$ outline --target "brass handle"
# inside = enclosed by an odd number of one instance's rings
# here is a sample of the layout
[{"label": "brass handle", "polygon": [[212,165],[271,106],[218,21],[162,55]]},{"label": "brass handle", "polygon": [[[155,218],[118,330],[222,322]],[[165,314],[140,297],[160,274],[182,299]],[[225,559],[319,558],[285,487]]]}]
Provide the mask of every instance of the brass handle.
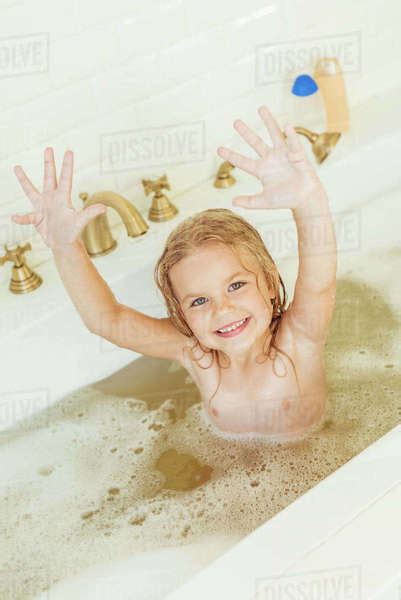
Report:
[{"label": "brass handle", "polygon": [[4,248],[6,252],[4,256],[0,257],[0,265],[2,265],[9,261],[13,263],[12,272],[9,289],[12,293],[20,294],[25,293],[32,292],[42,284],[42,278],[29,267],[25,262],[24,256],[25,252],[32,249],[31,244],[28,242],[22,246],[20,245],[13,249],[9,249],[5,243]]},{"label": "brass handle", "polygon": [[13,249],[9,249],[5,243],[4,248],[6,252],[4,256],[0,257],[0,265],[4,264],[8,261],[13,262],[16,267],[20,267],[24,264],[24,260],[22,258],[25,252],[32,249],[30,242],[28,242],[22,246],[18,245]]},{"label": "brass handle", "polygon": [[142,184],[147,197],[150,193],[154,193],[151,206],[148,213],[149,220],[156,222],[166,221],[178,214],[178,208],[171,202],[169,198],[162,193],[163,189],[171,190],[170,184],[166,175],[164,175],[155,180],[146,179],[142,179]]},{"label": "brass handle", "polygon": [[214,183],[215,188],[226,188],[231,186],[235,184],[236,180],[230,172],[236,167],[228,161],[224,161],[220,166],[217,173]]},{"label": "brass handle", "polygon": [[142,183],[144,188],[145,194],[148,195],[153,192],[154,192],[156,196],[160,196],[162,188],[163,189],[171,190],[170,184],[166,175],[165,174],[159,178],[155,180],[146,179],[142,179]]},{"label": "brass handle", "polygon": [[233,164],[228,161],[224,161],[220,166],[217,174],[218,176],[229,175],[232,169],[236,168],[235,167]]}]

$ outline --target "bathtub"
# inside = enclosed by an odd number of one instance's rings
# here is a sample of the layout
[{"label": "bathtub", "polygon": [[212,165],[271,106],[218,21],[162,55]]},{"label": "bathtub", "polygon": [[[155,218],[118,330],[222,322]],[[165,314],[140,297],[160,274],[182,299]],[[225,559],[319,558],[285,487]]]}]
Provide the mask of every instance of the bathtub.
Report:
[{"label": "bathtub", "polygon": [[[134,352],[115,347],[87,331],[62,285],[53,260],[46,260],[37,269],[44,282],[35,292],[18,296],[8,291],[8,281],[1,285],[1,345],[2,367],[0,431],[54,403],[68,393],[108,375],[131,362],[138,355]],[[344,253],[399,244],[399,231],[395,224],[399,213],[396,199],[390,194],[386,200],[382,195],[400,186],[399,152],[401,136],[401,120],[398,108],[399,90],[383,97],[375,96],[352,112],[353,129],[340,140],[332,155],[319,169],[319,174],[328,191],[331,209],[335,221],[340,252]],[[223,190],[215,190],[211,179],[187,193],[173,198],[181,213],[170,222],[153,224],[142,238],[128,238],[122,224],[113,227],[113,235],[118,241],[118,249],[109,255],[94,258],[94,264],[120,301],[156,317],[165,316],[164,302],[153,281],[153,267],[157,257],[162,252],[164,239],[180,220],[193,213],[211,207],[231,208],[231,197],[256,191],[260,188],[251,177],[236,170],[237,186]],[[296,230],[288,211],[263,211],[234,208],[237,212],[259,228],[276,261],[288,259],[288,289],[292,291],[296,272],[294,262],[297,253]],[[384,232],[382,221],[382,211],[386,211],[388,226]],[[310,158],[314,160],[309,145],[305,142]]]},{"label": "bathtub", "polygon": [[[45,599],[78,598],[203,598],[217,589],[230,599],[267,598],[278,583],[304,582],[317,571],[325,577],[335,567],[337,581],[351,580],[356,598],[372,598],[396,581],[397,569],[381,569],[373,583],[366,575],[366,565],[397,550],[396,541],[363,560],[363,539],[356,543],[355,552],[341,562],[340,548],[351,547],[334,536],[347,525],[350,539],[358,541],[362,526],[369,529],[389,515],[399,519],[401,441],[396,390],[399,337],[397,331],[401,308],[401,289],[394,276],[401,257],[399,228],[401,193],[398,151],[401,146],[401,125],[398,107],[399,93],[373,98],[352,112],[353,130],[341,140],[319,172],[328,192],[336,229],[339,254],[338,269],[342,301],[327,361],[352,382],[355,373],[375,372],[383,394],[393,394],[387,416],[373,428],[365,424],[365,434],[315,481],[312,476],[306,489],[292,491],[285,499],[278,497],[265,523],[254,517],[251,526],[189,534],[184,525],[180,543],[171,543],[172,537],[152,542],[142,531],[141,552],[133,552],[129,537],[119,529],[121,556],[107,549],[112,518],[118,520],[133,508],[119,483],[107,479],[122,472],[117,465],[126,461],[116,442],[123,434],[129,409],[140,412],[152,398],[148,430],[157,435],[164,423],[152,420],[154,415],[163,420],[170,407],[163,401],[174,401],[181,409],[190,396],[191,421],[204,428],[193,383],[176,362],[156,360],[112,345],[86,330],[60,282],[53,260],[37,268],[45,283],[33,293],[14,297],[3,284],[1,307],[2,323],[0,420],[2,463],[7,465],[2,480],[2,511],[21,528],[22,541],[29,532],[44,534],[44,513],[54,517],[54,551],[41,563],[32,548],[26,551],[32,570],[22,583],[15,565],[15,578],[8,584],[16,600],[26,594]],[[258,190],[251,177],[236,171],[237,187],[217,191],[210,180],[173,200],[180,212],[172,222],[151,224],[148,233],[139,239],[128,239],[121,225],[112,228],[119,245],[113,253],[93,260],[120,302],[157,317],[165,316],[164,304],[153,281],[153,267],[168,234],[182,218],[209,207],[231,207],[231,196]],[[287,212],[236,210],[259,229],[280,269],[291,298],[297,270],[296,229]],[[79,564],[56,552],[59,544],[67,546],[78,525],[88,560]],[[77,520],[70,524],[71,534],[56,524],[57,507],[77,507]],[[358,414],[341,415],[341,441],[352,438],[360,423]],[[165,499],[188,498],[203,486],[166,491]],[[325,442],[332,456],[339,439],[326,433]],[[90,500],[79,497],[85,479],[93,492]],[[245,451],[235,445],[246,466],[256,448]],[[99,409],[99,398],[114,398],[109,409]],[[108,521],[96,528],[96,518],[107,508]],[[137,533],[143,514],[129,514]],[[145,482],[151,496],[155,481],[153,475]],[[366,320],[351,317],[365,314],[365,299],[372,312],[366,312]],[[136,453],[135,440],[125,442],[128,449]],[[179,511],[185,525],[189,517],[181,505]],[[324,561],[316,549],[330,548]],[[384,331],[373,324],[383,315]],[[83,449],[87,439],[93,440],[91,452]],[[184,437],[177,452],[185,455]],[[73,450],[74,443],[80,447],[79,461]],[[219,479],[204,479],[209,488]],[[194,456],[203,454],[201,446],[194,448]],[[201,459],[195,470],[204,473]],[[377,108],[380,123],[371,116]],[[367,395],[372,384],[364,379]],[[120,512],[108,511],[118,504]],[[349,337],[358,343],[350,347]],[[294,543],[294,529],[300,532]],[[99,554],[92,548],[99,543]],[[371,477],[374,468],[380,475]]]}]

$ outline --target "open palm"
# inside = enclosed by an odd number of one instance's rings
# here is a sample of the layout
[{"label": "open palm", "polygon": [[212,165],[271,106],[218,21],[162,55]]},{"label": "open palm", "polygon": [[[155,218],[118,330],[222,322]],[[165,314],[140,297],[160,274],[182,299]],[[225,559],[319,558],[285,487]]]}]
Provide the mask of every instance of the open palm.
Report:
[{"label": "open palm", "polygon": [[235,205],[251,208],[269,208],[273,209],[288,208],[296,208],[307,196],[320,182],[313,166],[310,162],[296,132],[291,125],[286,125],[284,134],[266,106],[261,106],[258,111],[269,132],[273,144],[273,148],[267,144],[241,120],[234,121],[234,127],[241,136],[259,155],[259,159],[251,159],[224,147],[218,147],[217,154],[237,167],[257,177],[263,185],[263,190],[258,194],[246,196],[240,196],[234,199]]},{"label": "open palm", "polygon": [[105,205],[95,204],[78,212],[73,206],[71,200],[72,177],[73,171],[73,151],[65,151],[59,182],[57,185],[56,170],[53,149],[50,147],[45,149],[44,158],[44,168],[43,191],[41,192],[35,187],[25,173],[21,166],[15,166],[14,171],[25,193],[32,203],[33,211],[29,213],[18,215],[13,213],[12,220],[19,224],[33,224],[47,246],[51,248],[61,247],[74,242],[84,227],[94,218],[106,210]]}]

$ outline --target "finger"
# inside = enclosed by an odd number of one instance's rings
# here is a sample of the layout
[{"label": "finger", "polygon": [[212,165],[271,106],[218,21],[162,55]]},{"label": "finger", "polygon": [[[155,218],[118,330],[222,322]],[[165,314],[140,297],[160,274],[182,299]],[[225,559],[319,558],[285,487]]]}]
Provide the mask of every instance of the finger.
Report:
[{"label": "finger", "polygon": [[239,119],[234,122],[234,127],[241,136],[257,153],[261,158],[267,155],[270,148],[260,137],[245,124],[242,120]]},{"label": "finger", "polygon": [[263,193],[258,194],[245,196],[239,196],[235,198],[232,202],[233,206],[238,206],[246,208],[267,208],[266,200]]},{"label": "finger", "polygon": [[284,131],[286,135],[286,141],[288,149],[291,154],[292,158],[297,158],[302,159],[305,157],[305,153],[304,148],[300,140],[298,135],[295,130],[290,124],[286,124]]},{"label": "finger", "polygon": [[105,213],[107,210],[106,206],[98,203],[91,206],[82,210],[78,214],[77,221],[79,232],[81,232],[88,223],[96,217],[101,214]]},{"label": "finger", "polygon": [[258,112],[266,126],[269,132],[273,145],[277,146],[277,147],[286,145],[283,134],[279,126],[267,107],[266,105],[259,107]]},{"label": "finger", "polygon": [[55,190],[57,186],[56,169],[54,160],[54,156],[53,149],[49,147],[45,149],[44,156],[44,168],[43,191],[50,191]]},{"label": "finger", "polygon": [[217,150],[218,155],[222,158],[229,161],[233,165],[251,174],[256,175],[256,162],[253,160],[231,150],[227,148],[223,147],[219,147]]},{"label": "finger", "polygon": [[36,225],[39,221],[40,217],[38,213],[30,212],[32,213],[20,214],[15,214],[11,215],[11,219],[16,223],[21,224],[31,224]]},{"label": "finger", "polygon": [[64,193],[69,196],[71,193],[72,185],[73,163],[73,151],[67,150],[64,155],[60,177],[59,182],[58,189]]},{"label": "finger", "polygon": [[32,183],[25,173],[23,169],[20,165],[16,165],[13,170],[18,179],[21,186],[26,195],[32,202],[35,207],[41,195],[37,189]]}]

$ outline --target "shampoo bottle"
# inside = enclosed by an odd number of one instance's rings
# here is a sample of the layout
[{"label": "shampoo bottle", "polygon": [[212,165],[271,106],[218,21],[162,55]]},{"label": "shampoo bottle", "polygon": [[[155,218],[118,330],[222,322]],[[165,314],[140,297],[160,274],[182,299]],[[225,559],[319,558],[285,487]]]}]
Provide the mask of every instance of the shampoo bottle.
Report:
[{"label": "shampoo bottle", "polygon": [[347,132],[350,128],[348,104],[347,100],[344,80],[341,67],[337,58],[333,57],[320,58],[316,65],[314,73],[314,78],[322,95],[326,113],[326,132]]}]

